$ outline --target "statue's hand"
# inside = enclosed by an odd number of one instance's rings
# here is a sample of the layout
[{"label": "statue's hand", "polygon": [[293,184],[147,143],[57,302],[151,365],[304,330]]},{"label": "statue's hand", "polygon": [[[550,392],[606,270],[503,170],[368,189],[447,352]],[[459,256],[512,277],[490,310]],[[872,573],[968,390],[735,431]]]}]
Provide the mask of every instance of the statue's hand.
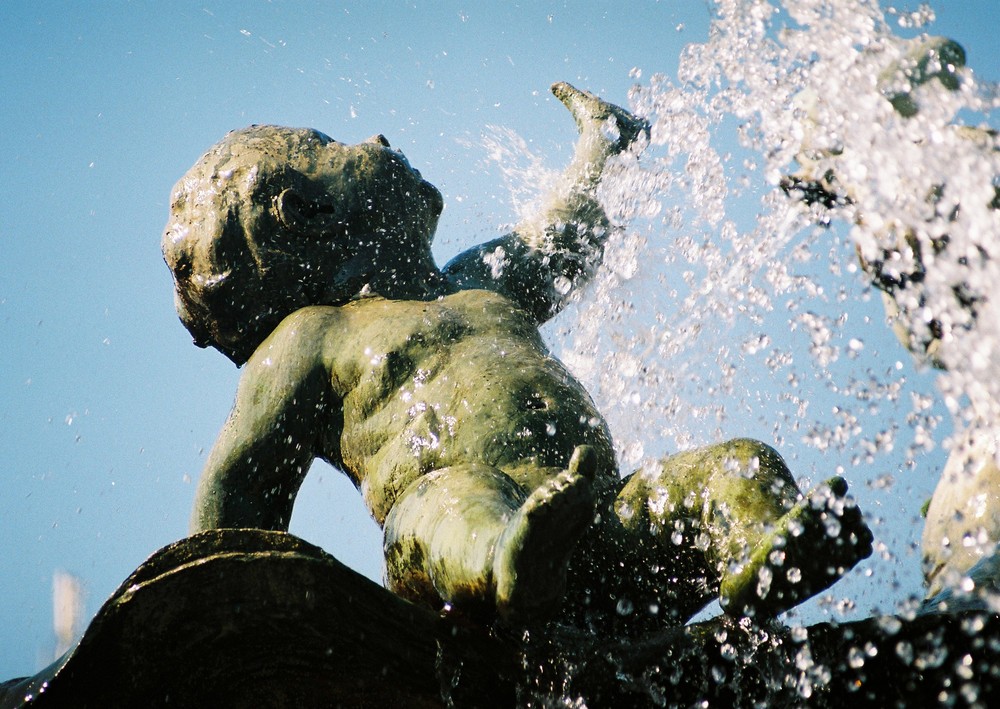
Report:
[{"label": "statue's hand", "polygon": [[538,211],[524,217],[510,234],[464,252],[447,264],[443,272],[458,288],[494,290],[509,298],[535,317],[539,323],[546,321],[564,307],[572,293],[592,277],[603,255],[603,243],[613,228],[596,193],[610,158],[627,150],[636,155],[648,142],[650,129],[648,124],[628,111],[563,82],[552,85],[552,92],[570,111],[581,131],[572,160],[558,179],[548,184],[548,192]]},{"label": "statue's hand", "polygon": [[588,92],[580,90],[565,82],[557,82],[551,86],[552,93],[568,108],[575,120],[582,135],[596,135],[609,154],[616,154],[625,150],[642,135],[649,139],[650,125],[623,108],[607,102]]}]

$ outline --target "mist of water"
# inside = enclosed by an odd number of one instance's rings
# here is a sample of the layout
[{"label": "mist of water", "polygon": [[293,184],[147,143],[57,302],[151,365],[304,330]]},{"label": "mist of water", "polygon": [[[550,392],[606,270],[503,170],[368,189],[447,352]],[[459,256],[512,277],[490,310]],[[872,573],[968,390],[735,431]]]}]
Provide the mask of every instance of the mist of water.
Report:
[{"label": "mist of water", "polygon": [[[686,46],[676,78],[635,69],[631,108],[652,124],[651,144],[640,163],[624,160],[603,183],[603,200],[612,218],[627,226],[609,239],[603,269],[584,296],[550,335],[564,359],[590,390],[612,425],[625,471],[653,465],[664,454],[729,437],[750,435],[776,445],[806,487],[836,473],[847,476],[878,537],[876,558],[855,570],[855,581],[836,586],[819,604],[848,615],[909,610],[922,594],[919,553],[920,504],[931,495],[949,449],[960,446],[969,430],[994,441],[1000,414],[1000,319],[989,293],[1000,277],[990,246],[1000,218],[993,205],[1000,158],[992,134],[983,129],[1000,92],[965,68],[929,65],[914,74],[914,51],[924,33],[933,33],[933,12],[925,6],[906,14],[867,0],[809,1],[721,0],[712,4],[713,20],[707,41]],[[496,133],[489,142],[491,153],[504,168],[519,207],[531,211],[533,193],[525,186],[544,184],[542,162],[511,134]],[[812,205],[787,180],[829,181],[838,200]],[[878,286],[893,278],[902,283],[887,315]],[[956,81],[919,80],[937,70]],[[891,334],[896,326],[910,351]],[[879,282],[871,264],[884,264]]]}]

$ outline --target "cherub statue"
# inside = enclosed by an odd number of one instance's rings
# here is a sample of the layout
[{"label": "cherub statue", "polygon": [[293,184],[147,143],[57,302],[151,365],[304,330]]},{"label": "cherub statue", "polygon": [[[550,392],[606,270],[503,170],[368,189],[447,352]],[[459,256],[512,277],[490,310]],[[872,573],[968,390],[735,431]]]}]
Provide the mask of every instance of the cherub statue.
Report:
[{"label": "cherub statue", "polygon": [[162,250],[175,279],[178,314],[200,346],[212,345],[244,368],[234,407],[209,457],[198,487],[191,529],[251,527],[286,531],[297,491],[313,460],[320,457],[350,476],[383,532],[387,588],[420,604],[517,625],[547,619],[560,612],[584,620],[632,608],[649,608],[659,622],[682,622],[718,594],[728,613],[773,616],[828,586],[871,552],[871,535],[840,477],[803,497],[778,453],[760,442],[740,439],[664,459],[657,473],[620,478],[607,425],[584,389],[547,350],[538,331],[595,272],[611,225],[595,195],[603,174],[614,161],[635,159],[647,138],[642,120],[588,93],[559,82],[552,89],[576,120],[581,134],[573,158],[536,218],[438,268],[429,248],[443,204],[441,195],[382,135],[348,146],[312,130],[257,126],[230,133],[195,164],[174,189]]}]

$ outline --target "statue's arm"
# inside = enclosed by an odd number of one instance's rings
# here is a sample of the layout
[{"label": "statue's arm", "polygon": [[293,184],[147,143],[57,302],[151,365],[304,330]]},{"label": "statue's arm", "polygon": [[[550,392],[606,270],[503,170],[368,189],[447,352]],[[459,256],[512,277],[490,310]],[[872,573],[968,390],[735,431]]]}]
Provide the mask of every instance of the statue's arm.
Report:
[{"label": "statue's arm", "polygon": [[287,530],[295,495],[317,453],[325,410],[331,397],[330,376],[323,357],[324,319],[318,308],[308,308],[291,315],[263,342],[245,366],[233,408],[208,458],[199,482],[191,523],[192,532],[218,528],[251,528]]},{"label": "statue's arm", "polygon": [[466,251],[446,265],[444,272],[458,287],[487,289],[499,292],[515,301],[542,322],[556,314],[567,302],[571,294],[593,276],[603,256],[603,246],[611,227],[608,219],[596,196],[608,159],[626,150],[648,131],[646,124],[625,110],[564,83],[557,83],[551,90],[570,110],[580,130],[580,137],[571,163],[549,191],[543,207],[538,214],[520,223],[512,233]]}]

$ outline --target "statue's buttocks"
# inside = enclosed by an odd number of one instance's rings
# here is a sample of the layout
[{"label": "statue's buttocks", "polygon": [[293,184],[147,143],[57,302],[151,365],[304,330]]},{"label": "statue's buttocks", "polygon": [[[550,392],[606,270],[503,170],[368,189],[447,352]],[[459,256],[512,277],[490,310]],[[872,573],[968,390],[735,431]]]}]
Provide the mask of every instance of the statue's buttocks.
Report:
[{"label": "statue's buttocks", "polygon": [[351,353],[342,378],[344,427],[340,443],[341,464],[364,490],[366,501],[378,520],[384,517],[396,496],[419,475],[458,463],[478,462],[499,468],[532,489],[535,481],[522,479],[529,471],[564,470],[576,445],[594,445],[603,471],[613,476],[613,452],[605,424],[589,396],[557,360],[549,355],[532,320],[502,296],[484,291],[464,291],[428,302],[364,299],[342,307],[344,338],[336,346]]}]

